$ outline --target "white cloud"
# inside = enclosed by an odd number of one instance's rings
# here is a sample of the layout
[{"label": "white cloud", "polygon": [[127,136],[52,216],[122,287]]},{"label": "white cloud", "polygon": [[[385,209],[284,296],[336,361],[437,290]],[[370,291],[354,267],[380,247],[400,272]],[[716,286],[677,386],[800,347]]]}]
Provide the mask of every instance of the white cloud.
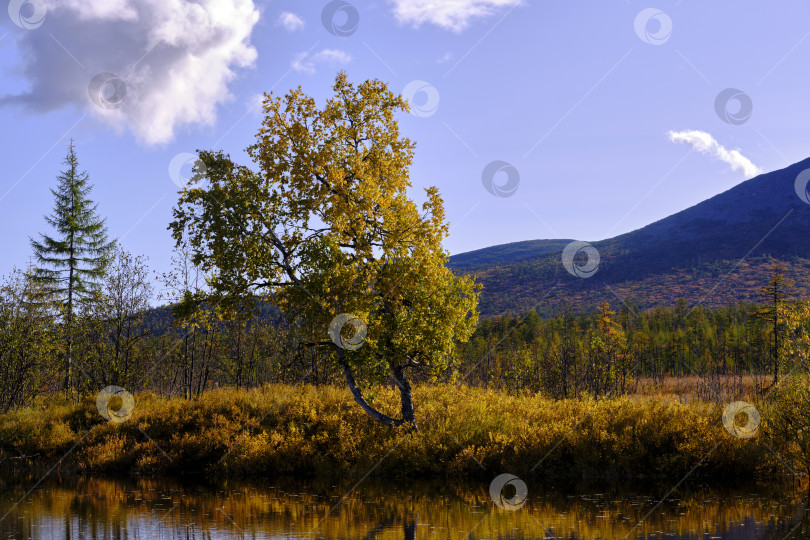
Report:
[{"label": "white cloud", "polygon": [[291,32],[303,29],[305,25],[304,20],[294,13],[285,11],[281,13],[278,20],[278,24],[284,27],[286,30]]},{"label": "white cloud", "polygon": [[103,2],[87,2],[84,0],[45,0],[47,11],[49,15],[59,6],[63,7],[78,15],[81,20],[92,20],[96,19],[117,20],[136,20],[138,17],[138,12],[129,0],[106,0]]},{"label": "white cloud", "polygon": [[[185,125],[214,125],[217,106],[230,97],[228,83],[236,77],[235,68],[251,67],[258,54],[250,42],[251,31],[260,18],[252,0],[107,0],[96,2],[81,0],[46,0],[47,17],[43,28],[18,34],[21,63],[20,70],[28,81],[31,89],[23,94],[0,96],[0,105],[17,103],[44,112],[72,105],[90,111],[92,115],[115,128],[131,130],[139,140],[148,144],[159,144],[171,141],[177,129]],[[100,108],[91,97],[90,82],[98,73],[110,73],[119,78],[118,87],[125,89],[126,96],[118,107]],[[112,85],[101,86],[100,92],[109,92]]]},{"label": "white cloud", "polygon": [[432,0],[388,0],[394,4],[394,13],[398,21],[418,27],[424,23],[430,23],[445,29],[456,31],[461,31],[469,25],[472,19],[486,17],[493,14],[499,8],[516,6],[521,4],[523,0],[444,0],[440,1]]},{"label": "white cloud", "polygon": [[446,52],[440,57],[436,60],[437,63],[442,64],[448,62],[453,59],[453,54],[450,52]]},{"label": "white cloud", "polygon": [[317,64],[343,65],[351,61],[351,56],[344,51],[336,49],[324,49],[314,54],[304,52],[297,54],[292,61],[292,68],[297,71],[313,74],[315,73]]},{"label": "white cloud", "polygon": [[762,173],[762,169],[752,163],[749,159],[742,155],[738,149],[728,150],[714,139],[712,135],[706,132],[697,130],[685,130],[680,132],[672,131],[668,132],[669,139],[673,142],[683,143],[689,145],[694,149],[700,152],[714,157],[730,165],[733,170],[741,172],[746,179],[751,178]]}]

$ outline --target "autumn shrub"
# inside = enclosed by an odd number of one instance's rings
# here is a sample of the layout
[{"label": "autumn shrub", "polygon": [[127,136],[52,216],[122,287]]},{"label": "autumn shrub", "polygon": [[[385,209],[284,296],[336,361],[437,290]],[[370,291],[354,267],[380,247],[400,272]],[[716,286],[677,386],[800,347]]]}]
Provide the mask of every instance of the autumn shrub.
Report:
[{"label": "autumn shrub", "polygon": [[[414,388],[420,431],[381,426],[368,418],[343,387],[275,384],[249,390],[223,389],[204,393],[196,400],[162,398],[152,394],[138,394],[132,416],[123,423],[108,422],[97,412],[92,395],[75,406],[64,403],[31,407],[0,415],[0,448],[5,456],[32,455],[28,463],[46,465],[61,459],[64,467],[90,472],[122,472],[148,474],[203,472],[212,475],[343,475],[446,476],[475,477],[507,472],[530,476],[639,477],[706,476],[714,478],[748,478],[778,469],[761,438],[738,439],[723,429],[721,407],[703,403],[682,404],[676,401],[650,397],[587,398],[555,400],[536,394],[509,394],[501,391],[452,385],[420,386]],[[399,399],[393,388],[376,389],[376,405],[387,414],[395,414]]]}]

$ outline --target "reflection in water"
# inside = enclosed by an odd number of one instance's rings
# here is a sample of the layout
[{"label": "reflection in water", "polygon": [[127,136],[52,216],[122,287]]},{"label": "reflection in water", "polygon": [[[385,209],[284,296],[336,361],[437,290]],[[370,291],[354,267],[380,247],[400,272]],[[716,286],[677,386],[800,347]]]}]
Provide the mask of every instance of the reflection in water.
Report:
[{"label": "reflection in water", "polygon": [[732,494],[702,489],[658,505],[656,497],[614,492],[584,494],[554,490],[529,483],[529,499],[523,508],[513,512],[497,509],[487,494],[488,485],[460,485],[454,482],[379,484],[368,481],[346,496],[351,486],[321,485],[290,479],[265,483],[228,480],[217,484],[191,484],[169,479],[108,479],[71,476],[47,479],[25,496],[38,477],[1,481],[0,520],[0,539],[211,539],[240,538],[414,539],[418,538],[511,539],[542,538],[589,539],[630,538],[721,539],[765,539],[804,538],[810,536],[810,526],[801,496],[787,488],[781,495]]}]

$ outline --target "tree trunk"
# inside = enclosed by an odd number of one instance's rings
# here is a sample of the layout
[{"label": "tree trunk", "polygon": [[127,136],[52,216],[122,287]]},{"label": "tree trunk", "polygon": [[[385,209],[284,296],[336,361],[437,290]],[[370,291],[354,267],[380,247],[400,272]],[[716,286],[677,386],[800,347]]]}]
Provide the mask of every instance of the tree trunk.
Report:
[{"label": "tree trunk", "polygon": [[389,416],[377,410],[369,404],[362,394],[362,392],[356,383],[351,368],[345,360],[345,351],[341,347],[336,346],[339,362],[350,390],[355,400],[366,413],[376,421],[384,425],[391,426],[399,426],[406,422],[413,425],[414,430],[418,430],[415,418],[411,394],[411,389],[410,385],[402,372],[402,367],[397,367],[392,370],[392,375],[397,386],[399,388],[402,406],[401,407],[403,418],[397,419]]},{"label": "tree trunk", "polygon": [[778,384],[778,365],[779,361],[778,352],[778,301],[775,293],[774,306],[774,311],[773,330],[774,336],[773,359],[773,388]]},{"label": "tree trunk", "polygon": [[73,236],[71,233],[70,244],[70,249],[68,291],[67,314],[66,321],[67,329],[66,356],[65,389],[66,395],[70,394],[72,383],[72,352],[73,330],[73,293],[74,285],[73,281],[75,260],[74,257],[74,241]]},{"label": "tree trunk", "polygon": [[392,368],[392,376],[396,385],[400,390],[402,421],[409,423],[413,426],[414,430],[418,432],[418,427],[416,423],[411,391],[411,387],[404,374],[402,366],[396,366]]}]

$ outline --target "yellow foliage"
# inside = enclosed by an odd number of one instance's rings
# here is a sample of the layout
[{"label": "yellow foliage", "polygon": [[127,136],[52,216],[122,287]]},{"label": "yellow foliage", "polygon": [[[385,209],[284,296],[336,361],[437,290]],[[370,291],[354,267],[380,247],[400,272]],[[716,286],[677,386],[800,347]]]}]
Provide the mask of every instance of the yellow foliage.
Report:
[{"label": "yellow foliage", "polygon": [[[630,397],[553,400],[540,395],[513,395],[493,390],[451,385],[415,386],[414,397],[421,419],[421,431],[414,433],[374,423],[352,400],[349,391],[340,387],[291,386],[278,384],[250,390],[229,389],[206,392],[196,401],[137,396],[133,416],[121,425],[94,418],[87,401],[79,404],[20,410],[0,416],[0,445],[7,454],[38,454],[42,463],[54,463],[77,441],[77,447],[65,460],[64,466],[93,471],[125,471],[145,473],[204,471],[210,474],[274,475],[285,474],[328,475],[363,475],[373,469],[375,474],[476,476],[494,471],[509,471],[518,475],[681,476],[700,463],[698,474],[735,477],[748,476],[778,467],[758,438],[743,440],[730,436],[721,425],[722,407],[701,403],[682,404],[671,399]],[[398,394],[393,388],[380,388],[377,393],[378,407],[392,415],[398,404]]]}]

